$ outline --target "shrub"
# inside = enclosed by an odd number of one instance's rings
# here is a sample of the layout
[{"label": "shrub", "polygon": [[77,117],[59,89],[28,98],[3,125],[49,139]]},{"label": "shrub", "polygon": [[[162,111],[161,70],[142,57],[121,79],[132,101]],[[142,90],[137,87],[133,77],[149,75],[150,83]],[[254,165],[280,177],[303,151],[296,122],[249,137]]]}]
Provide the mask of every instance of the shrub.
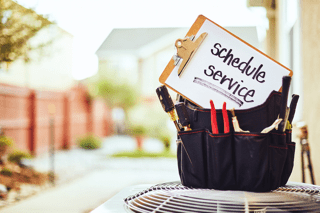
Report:
[{"label": "shrub", "polygon": [[11,152],[8,157],[8,161],[19,164],[20,166],[21,164],[22,159],[29,159],[33,157],[28,153],[24,151],[18,150],[14,150],[16,151]]},{"label": "shrub", "polygon": [[0,137],[0,147],[5,146],[12,146],[14,142],[12,141],[14,140],[9,137],[2,135]]},{"label": "shrub", "polygon": [[77,141],[78,146],[84,149],[90,149],[88,150],[96,149],[100,148],[102,144],[102,142],[100,138],[92,134],[90,134],[79,138]]},{"label": "shrub", "polygon": [[159,139],[163,144],[166,151],[170,150],[171,142],[170,140],[171,138],[169,134],[163,134],[158,137]]},{"label": "shrub", "polygon": [[128,135],[137,136],[143,136],[147,135],[147,128],[143,125],[132,125],[127,131]]},{"label": "shrub", "polygon": [[0,172],[1,175],[8,176],[12,176],[12,171],[8,168],[4,168],[6,167],[2,168],[2,170]]},{"label": "shrub", "polygon": [[11,139],[11,138],[4,135],[0,135],[0,164],[3,164],[3,158],[8,152],[10,148],[14,143],[13,139]]}]

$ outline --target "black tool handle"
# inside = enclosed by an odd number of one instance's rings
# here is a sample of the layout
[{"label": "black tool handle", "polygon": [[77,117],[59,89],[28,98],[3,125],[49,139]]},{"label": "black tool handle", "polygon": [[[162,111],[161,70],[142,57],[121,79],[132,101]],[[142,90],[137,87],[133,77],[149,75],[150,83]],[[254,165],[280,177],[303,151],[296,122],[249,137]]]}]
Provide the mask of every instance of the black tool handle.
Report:
[{"label": "black tool handle", "polygon": [[285,117],[287,107],[287,103],[289,90],[291,79],[291,77],[289,76],[284,76],[282,79],[282,91],[281,98],[280,113],[279,118],[280,118],[284,119]]},{"label": "black tool handle", "polygon": [[294,94],[293,96],[292,94],[292,99],[290,105],[290,112],[288,118],[288,120],[290,123],[291,124],[294,117],[295,112],[298,100],[299,100],[299,95]]},{"label": "black tool handle", "polygon": [[188,112],[187,112],[185,104],[180,102],[181,103],[177,103],[175,106],[176,111],[178,115],[180,123],[183,126],[189,126],[190,124],[189,115],[188,117]]},{"label": "black tool handle", "polygon": [[280,130],[284,130],[287,122],[287,120],[285,120],[287,108],[287,103],[289,90],[291,81],[291,77],[289,76],[283,76],[282,81],[282,87],[281,102],[280,109],[279,118],[283,119],[281,123],[279,124],[279,128]]},{"label": "black tool handle", "polygon": [[164,84],[156,89],[156,92],[163,108],[166,113],[167,111],[167,113],[173,110],[174,109],[174,105],[170,95],[168,92],[167,88]]},{"label": "black tool handle", "polygon": [[179,94],[177,94],[176,101],[177,102],[181,102],[185,103],[186,99],[182,96]]}]

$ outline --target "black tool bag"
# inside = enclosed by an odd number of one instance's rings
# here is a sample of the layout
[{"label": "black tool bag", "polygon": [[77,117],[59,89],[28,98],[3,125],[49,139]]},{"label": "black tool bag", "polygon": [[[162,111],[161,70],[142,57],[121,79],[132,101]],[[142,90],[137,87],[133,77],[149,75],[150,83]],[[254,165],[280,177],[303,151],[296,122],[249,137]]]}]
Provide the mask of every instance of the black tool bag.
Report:
[{"label": "black tool bag", "polygon": [[[268,133],[259,133],[265,128],[271,125],[278,117],[280,109],[281,93],[273,91],[264,104],[250,109],[242,110],[235,110],[235,114],[239,122],[241,129],[250,131],[250,133],[234,132],[232,121],[232,114],[228,112],[230,128],[230,133],[211,134],[211,118],[210,109],[198,108],[191,104],[187,104],[187,109],[191,124],[192,131],[182,131],[178,133],[178,144],[177,155],[180,178],[183,185],[190,187],[215,189],[224,190],[239,190],[261,192],[273,190],[286,184],[292,171],[294,158],[295,147],[295,143],[291,141],[291,130],[287,130],[283,132],[279,130],[273,130]],[[223,133],[223,118],[221,110],[216,110],[216,114],[219,131]]]}]

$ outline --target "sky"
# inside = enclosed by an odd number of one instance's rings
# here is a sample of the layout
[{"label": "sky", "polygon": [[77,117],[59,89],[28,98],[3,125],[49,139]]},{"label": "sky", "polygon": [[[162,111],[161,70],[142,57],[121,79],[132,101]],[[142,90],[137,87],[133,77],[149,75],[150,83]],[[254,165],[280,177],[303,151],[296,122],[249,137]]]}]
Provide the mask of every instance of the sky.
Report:
[{"label": "sky", "polygon": [[257,26],[263,29],[259,36],[263,36],[263,32],[268,25],[264,10],[260,8],[247,8],[246,4],[247,0],[199,0],[195,1],[187,0],[163,0],[159,1],[149,0],[51,0],[17,0],[18,3],[26,7],[35,9],[37,13],[49,15],[49,20],[55,21],[59,26],[74,36],[74,52],[73,75],[75,79],[80,80],[91,76],[97,72],[98,64],[97,58],[95,52],[113,29],[118,28],[175,27],[191,27],[197,16],[201,14],[222,26]]}]

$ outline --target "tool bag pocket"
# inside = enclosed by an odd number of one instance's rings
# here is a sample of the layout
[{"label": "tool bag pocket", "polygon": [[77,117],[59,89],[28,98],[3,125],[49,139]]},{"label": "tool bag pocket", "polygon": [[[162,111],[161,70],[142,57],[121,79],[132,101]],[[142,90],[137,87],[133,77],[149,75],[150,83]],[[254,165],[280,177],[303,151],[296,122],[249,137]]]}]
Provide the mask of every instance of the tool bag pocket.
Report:
[{"label": "tool bag pocket", "polygon": [[[235,161],[237,189],[241,190],[252,191],[256,191],[257,187],[260,188],[259,186],[263,186],[267,187],[269,181],[268,178],[268,171],[269,171],[267,158],[268,160],[268,144],[266,135],[252,134],[234,134],[235,144]],[[263,191],[263,189],[258,189],[258,191]]]},{"label": "tool bag pocket", "polygon": [[252,133],[235,133],[234,136],[235,168],[237,187],[240,190],[253,191],[260,192],[273,190],[281,186],[281,181],[282,173],[286,159],[287,152],[287,148],[285,140],[286,135],[284,134],[273,132],[268,134],[258,133],[254,134]]},{"label": "tool bag pocket", "polygon": [[178,154],[177,152],[179,172],[182,185],[189,186],[199,188],[207,188],[207,178],[206,163],[207,165],[206,158],[206,144],[205,140],[206,136],[205,137],[206,131],[204,130],[194,130],[196,131],[180,132],[179,134],[181,139],[177,140],[178,144]]},{"label": "tool bag pocket", "polygon": [[219,189],[235,189],[236,185],[233,165],[232,150],[232,134],[212,134],[208,129],[199,129],[201,130],[196,130],[184,132],[179,132],[180,139],[178,145],[178,162],[180,178],[183,185],[200,188]]},{"label": "tool bag pocket", "polygon": [[287,150],[287,154],[283,171],[280,185],[282,186],[286,184],[292,172],[294,164],[295,148],[296,143],[294,142],[292,142],[292,130],[287,130],[286,133],[286,140]]},{"label": "tool bag pocket", "polygon": [[206,138],[206,150],[207,158],[206,156],[207,166],[207,174],[208,180],[207,187],[211,189],[236,189],[236,182],[234,173],[233,152],[232,154],[233,146],[233,136],[231,133],[225,134],[212,134],[207,131]]}]

